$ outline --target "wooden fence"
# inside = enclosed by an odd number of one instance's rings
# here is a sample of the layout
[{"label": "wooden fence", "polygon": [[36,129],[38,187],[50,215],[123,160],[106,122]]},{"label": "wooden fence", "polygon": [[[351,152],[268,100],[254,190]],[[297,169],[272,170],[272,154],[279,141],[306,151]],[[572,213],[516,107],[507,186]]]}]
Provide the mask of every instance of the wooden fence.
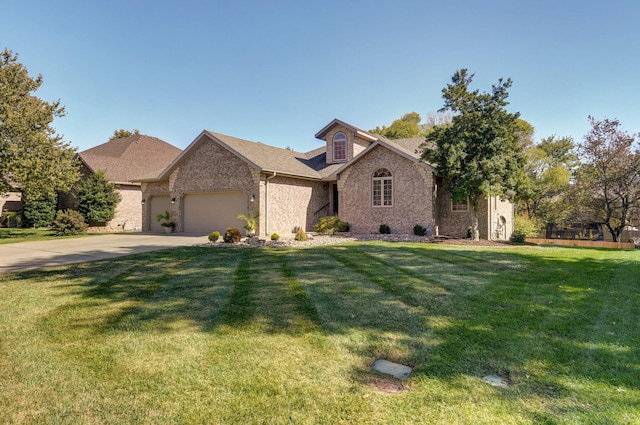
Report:
[{"label": "wooden fence", "polygon": [[623,242],[601,241],[596,241],[572,239],[554,239],[532,238],[526,238],[526,242],[532,243],[538,245],[552,245],[569,246],[582,247],[603,248],[626,249],[635,249],[636,247],[633,242]]}]

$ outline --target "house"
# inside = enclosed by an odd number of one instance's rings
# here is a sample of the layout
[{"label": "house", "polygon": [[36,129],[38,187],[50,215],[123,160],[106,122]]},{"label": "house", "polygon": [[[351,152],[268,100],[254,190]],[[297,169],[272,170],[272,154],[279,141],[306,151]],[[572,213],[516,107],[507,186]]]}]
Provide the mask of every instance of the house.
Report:
[{"label": "house", "polygon": [[[222,232],[229,227],[241,228],[244,223],[236,218],[238,214],[260,213],[257,235],[266,237],[273,233],[288,234],[299,228],[310,231],[321,216],[338,214],[342,220],[348,222],[355,233],[377,233],[381,224],[389,225],[392,233],[411,234],[416,224],[429,228],[435,234],[465,237],[471,221],[468,203],[455,203],[443,189],[445,183],[435,175],[435,167],[420,160],[418,149],[424,138],[392,140],[362,130],[336,118],[314,135],[325,143],[311,152],[301,153],[204,130],[166,169],[153,178],[136,179],[142,186],[142,230],[161,230],[152,217],[169,209],[177,231],[206,233],[216,230]],[[491,197],[481,204],[480,233],[482,239],[507,239],[513,231],[514,204]]]},{"label": "house", "polygon": [[[182,151],[178,148],[158,138],[140,134],[136,134],[129,137],[118,138],[78,153],[81,164],[81,174],[83,179],[98,171],[102,170],[121,196],[121,200],[117,206],[113,220],[98,228],[92,228],[93,231],[99,230],[112,232],[117,231],[140,231],[142,227],[142,197],[140,183],[131,181],[149,176],[156,176],[170,164]],[[75,208],[73,195],[61,198],[61,208]]]}]

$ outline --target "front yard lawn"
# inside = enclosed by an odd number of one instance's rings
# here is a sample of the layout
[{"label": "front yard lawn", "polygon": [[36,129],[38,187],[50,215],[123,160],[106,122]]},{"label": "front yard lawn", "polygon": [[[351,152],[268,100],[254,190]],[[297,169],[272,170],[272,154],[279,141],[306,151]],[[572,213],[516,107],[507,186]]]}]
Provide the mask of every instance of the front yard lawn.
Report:
[{"label": "front yard lawn", "polygon": [[[61,237],[55,235],[53,230],[45,228],[0,228],[0,244],[24,242],[29,241],[35,241],[56,239],[60,239]],[[78,235],[74,236],[65,236],[65,238],[72,237],[82,237],[86,235]]]},{"label": "front yard lawn", "polygon": [[[543,247],[479,247],[402,243],[367,242],[302,249],[217,248],[190,247],[0,277],[0,423],[128,424],[216,423],[241,424],[440,424],[617,424],[640,423],[640,257],[637,251],[614,251]],[[398,382],[369,368],[379,358],[414,367],[410,377]],[[509,387],[494,387],[482,380],[487,375],[501,376]],[[405,390],[389,395],[376,389],[401,384]]]}]

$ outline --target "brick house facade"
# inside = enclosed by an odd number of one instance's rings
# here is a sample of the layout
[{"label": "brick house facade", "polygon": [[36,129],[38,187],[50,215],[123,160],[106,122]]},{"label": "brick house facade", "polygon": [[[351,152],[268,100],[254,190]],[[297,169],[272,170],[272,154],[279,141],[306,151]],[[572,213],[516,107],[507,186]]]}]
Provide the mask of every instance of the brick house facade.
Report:
[{"label": "brick house facade", "polygon": [[[433,234],[465,237],[471,221],[469,211],[462,205],[454,204],[443,189],[444,183],[434,175],[434,167],[420,160],[419,148],[423,138],[391,140],[369,133],[336,118],[315,134],[316,138],[324,141],[324,146],[306,153],[296,152],[204,130],[167,168],[155,176],[133,180],[141,184],[142,230],[158,230],[154,217],[166,208],[176,225],[176,231],[207,233],[217,230],[223,233],[227,227],[242,228],[244,222],[237,219],[237,215],[259,213],[257,236],[267,237],[273,233],[284,235],[293,233],[297,229],[311,230],[321,216],[336,214],[349,223],[354,233],[377,233],[381,224],[387,224],[393,233],[412,233],[416,224],[429,228]],[[479,220],[481,237],[485,239],[508,239],[513,231],[514,204],[493,197],[482,202]]]}]

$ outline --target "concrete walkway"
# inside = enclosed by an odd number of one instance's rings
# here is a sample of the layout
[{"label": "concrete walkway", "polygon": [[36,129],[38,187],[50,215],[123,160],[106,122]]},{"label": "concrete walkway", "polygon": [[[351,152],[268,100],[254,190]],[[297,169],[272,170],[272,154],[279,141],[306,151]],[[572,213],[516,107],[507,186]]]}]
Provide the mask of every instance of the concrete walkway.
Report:
[{"label": "concrete walkway", "polygon": [[55,266],[99,260],[181,246],[190,246],[208,243],[207,236],[188,234],[174,234],[122,233],[66,239],[6,244],[0,245],[0,274],[39,268]]}]

